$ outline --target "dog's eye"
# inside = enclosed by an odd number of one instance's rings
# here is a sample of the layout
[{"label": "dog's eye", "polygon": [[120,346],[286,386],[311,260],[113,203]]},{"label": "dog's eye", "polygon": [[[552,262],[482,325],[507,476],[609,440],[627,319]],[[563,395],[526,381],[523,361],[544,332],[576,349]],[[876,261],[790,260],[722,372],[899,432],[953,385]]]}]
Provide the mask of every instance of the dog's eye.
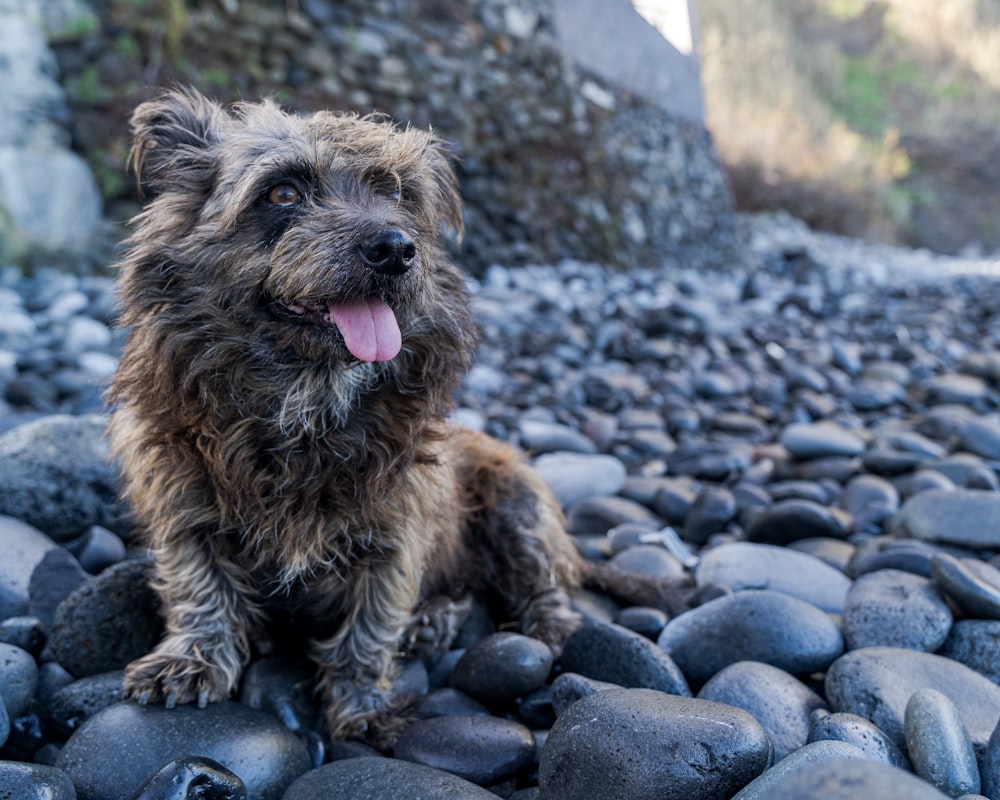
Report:
[{"label": "dog's eye", "polygon": [[276,206],[285,207],[294,205],[300,201],[302,197],[300,191],[295,186],[285,183],[276,185],[270,188],[266,194],[266,198],[269,203]]}]

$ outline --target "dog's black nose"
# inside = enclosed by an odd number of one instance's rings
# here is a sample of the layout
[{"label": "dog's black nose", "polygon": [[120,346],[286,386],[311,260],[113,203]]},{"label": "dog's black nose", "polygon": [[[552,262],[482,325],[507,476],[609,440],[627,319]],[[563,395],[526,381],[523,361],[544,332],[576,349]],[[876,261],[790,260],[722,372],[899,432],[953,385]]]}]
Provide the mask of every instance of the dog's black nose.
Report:
[{"label": "dog's black nose", "polygon": [[417,247],[410,237],[400,230],[387,230],[378,235],[371,240],[360,245],[359,250],[363,262],[370,268],[377,272],[388,275],[402,275],[410,269],[417,253]]}]

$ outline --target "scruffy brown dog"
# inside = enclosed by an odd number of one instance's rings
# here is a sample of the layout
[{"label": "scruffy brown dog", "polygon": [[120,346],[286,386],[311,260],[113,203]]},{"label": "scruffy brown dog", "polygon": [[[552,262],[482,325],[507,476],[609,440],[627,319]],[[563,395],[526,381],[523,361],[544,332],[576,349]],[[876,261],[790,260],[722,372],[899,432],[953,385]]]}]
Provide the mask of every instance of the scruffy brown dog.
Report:
[{"label": "scruffy brown dog", "polygon": [[461,205],[446,148],[431,134],[365,118],[320,112],[306,118],[287,115],[270,102],[236,105],[230,113],[195,93],[175,92],[139,107],[133,116],[135,168],[157,195],[139,217],[123,263],[120,290],[128,341],[112,390],[110,434],[132,510],[156,557],[156,587],[164,606],[167,633],[155,650],[127,667],[124,691],[141,702],[200,703],[225,699],[234,689],[257,639],[292,617],[304,623],[332,738],[363,734],[384,745],[398,732],[390,689],[399,650],[448,643],[469,593],[489,594],[502,613],[557,652],[578,623],[565,591],[577,585],[584,567],[563,528],[559,508],[541,481],[510,449],[482,435],[453,427],[443,420],[477,342],[462,275],[441,250],[437,235],[442,224],[461,227]]}]

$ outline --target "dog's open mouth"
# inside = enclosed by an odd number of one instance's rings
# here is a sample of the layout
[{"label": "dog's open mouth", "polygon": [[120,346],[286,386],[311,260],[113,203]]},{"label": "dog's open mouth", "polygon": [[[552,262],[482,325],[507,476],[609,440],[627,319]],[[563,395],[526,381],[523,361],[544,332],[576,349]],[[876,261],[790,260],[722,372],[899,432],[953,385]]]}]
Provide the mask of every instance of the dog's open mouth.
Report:
[{"label": "dog's open mouth", "polygon": [[336,328],[340,333],[349,352],[358,359],[365,362],[388,361],[397,356],[401,348],[401,334],[395,314],[388,304],[378,296],[342,302],[328,301],[320,304],[301,301],[279,302],[280,307],[303,322],[323,328]]}]

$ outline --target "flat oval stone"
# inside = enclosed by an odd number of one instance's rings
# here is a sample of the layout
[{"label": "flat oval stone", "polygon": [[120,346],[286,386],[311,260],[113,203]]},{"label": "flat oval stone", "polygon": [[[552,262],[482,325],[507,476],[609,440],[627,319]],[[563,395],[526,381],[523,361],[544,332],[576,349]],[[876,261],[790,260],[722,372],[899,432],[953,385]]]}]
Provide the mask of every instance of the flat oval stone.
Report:
[{"label": "flat oval stone", "polygon": [[1000,687],[978,673],[960,663],[941,656],[908,649],[873,647],[850,651],[835,661],[828,669],[825,680],[826,699],[833,709],[857,714],[873,722],[899,748],[905,748],[904,719],[906,705],[913,693],[924,688],[936,689],[948,696],[955,705],[968,731],[977,753],[982,751],[1000,719]]},{"label": "flat oval stone", "polygon": [[935,553],[930,559],[930,573],[936,584],[970,616],[986,620],[1000,620],[1000,571],[988,564],[970,559],[958,559],[944,553]]},{"label": "flat oval stone", "polygon": [[578,673],[586,677],[619,685],[628,688],[647,688],[678,695],[691,696],[691,691],[680,668],[661,648],[646,638],[618,625],[607,623],[594,623],[582,626],[567,641],[559,661],[562,671]]},{"label": "flat oval stone", "polygon": [[738,661],[759,661],[770,664],[793,674],[804,674],[823,671],[843,653],[844,643],[839,628],[829,616],[816,607],[788,595],[768,590],[747,590],[717,598],[682,614],[669,621],[658,639],[658,646],[672,658],[691,681],[702,684],[724,667]]},{"label": "flat oval stone", "polygon": [[587,696],[570,706],[556,721],[543,748],[539,770],[539,800],[712,800],[728,797],[763,771],[772,762],[771,744],[759,723],[747,712],[722,704],[639,689],[612,689]]},{"label": "flat oval stone", "polygon": [[159,602],[149,583],[151,564],[145,561],[131,560],[115,565],[78,587],[58,606],[51,634],[50,645],[59,663],[77,678],[124,668],[129,662],[148,653],[161,638],[163,626],[159,614]]},{"label": "flat oval stone", "polygon": [[810,718],[813,711],[827,708],[822,698],[789,673],[762,662],[741,661],[727,666],[714,675],[698,692],[697,697],[731,705],[747,711],[761,724],[773,744],[775,761],[779,761],[806,744],[810,728]]},{"label": "flat oval stone", "polygon": [[38,681],[38,671],[34,658],[27,652],[16,646],[0,643],[0,700],[3,704],[9,717],[13,720],[25,710],[33,697]]},{"label": "flat oval stone", "polygon": [[865,441],[858,434],[834,423],[826,422],[815,423],[792,423],[783,429],[779,438],[780,442],[795,459],[802,460],[835,456],[859,456],[865,449]]},{"label": "flat oval stone", "polygon": [[281,800],[400,800],[404,798],[418,798],[425,800],[496,800],[496,795],[491,792],[448,772],[403,760],[377,757],[358,757],[337,761],[307,772],[292,783]]},{"label": "flat oval stone", "polygon": [[955,706],[947,696],[934,689],[920,689],[912,695],[905,708],[904,729],[909,756],[915,772],[952,798],[962,794],[974,794],[980,792],[980,776],[975,754],[968,733]]},{"label": "flat oval stone", "polygon": [[70,777],[62,770],[51,766],[13,761],[0,761],[0,797],[12,800],[77,800],[77,795]]},{"label": "flat oval stone", "polygon": [[898,747],[878,728],[869,720],[855,714],[844,712],[835,712],[815,719],[809,731],[808,742],[831,741],[845,742],[859,749],[867,758],[912,772],[908,759]]},{"label": "flat oval stone", "polygon": [[603,535],[613,528],[624,523],[647,523],[659,529],[660,524],[654,513],[640,504],[622,497],[592,497],[581,500],[572,505],[567,515],[567,523],[570,531],[577,536]]},{"label": "flat oval stone", "polygon": [[782,545],[804,538],[827,537],[837,539],[844,539],[848,530],[846,520],[832,509],[809,500],[793,499],[779,502],[764,510],[754,517],[747,529],[747,536],[750,541]]},{"label": "flat oval stone", "polygon": [[968,619],[955,622],[939,654],[962,663],[983,675],[995,683],[1000,684],[1000,620],[985,620]]},{"label": "flat oval stone", "polygon": [[936,651],[945,641],[953,623],[952,612],[938,589],[927,579],[907,572],[886,569],[861,576],[855,581],[848,594],[842,618],[843,634],[849,650],[875,646],[902,647],[930,652]]},{"label": "flat oval stone", "polygon": [[893,520],[893,527],[921,540],[932,542],[963,546],[975,549],[1000,549],[1000,492],[963,489],[932,489],[917,494],[905,501]]},{"label": "flat oval stone", "polygon": [[948,796],[921,779],[900,769],[865,759],[834,759],[819,759],[805,767],[790,770],[767,787],[767,794],[736,796],[733,800],[801,800],[807,798],[821,798],[825,800],[859,800],[863,798],[877,798],[881,800],[947,800]]},{"label": "flat oval stone", "polygon": [[545,684],[553,664],[552,652],[545,643],[524,635],[508,632],[503,632],[490,635],[469,647],[455,666],[450,679],[452,686],[486,703],[507,701],[523,696]]},{"label": "flat oval stone", "polygon": [[594,442],[582,433],[574,428],[561,424],[528,419],[523,419],[519,424],[519,430],[524,448],[533,453],[565,452],[591,454],[596,452],[596,446]]},{"label": "flat oval stone", "polygon": [[418,720],[405,729],[394,747],[394,755],[399,758],[449,772],[471,782],[482,785],[493,784],[513,777],[532,763],[535,753],[535,740],[530,730],[519,723],[497,717],[476,715],[478,716],[445,716]]},{"label": "flat oval stone", "polygon": [[57,547],[55,543],[38,529],[11,517],[0,515],[0,552],[4,553],[0,561],[0,619],[27,614],[29,609],[29,582],[34,570],[48,552]]},{"label": "flat oval stone", "polygon": [[850,744],[838,741],[822,741],[805,745],[771,766],[737,793],[731,800],[769,800],[776,795],[771,793],[793,772],[809,768],[813,765],[827,761],[865,758],[865,754]]},{"label": "flat oval stone", "polygon": [[214,703],[203,709],[187,705],[169,709],[123,702],[100,711],[84,723],[68,740],[57,758],[56,765],[70,775],[80,800],[126,800],[144,785],[159,768],[173,759],[193,753],[220,763],[239,777],[255,800],[278,800],[289,785],[310,767],[310,758],[305,743],[269,714],[232,702]]},{"label": "flat oval stone", "polygon": [[963,449],[994,461],[1000,459],[1000,424],[987,418],[973,417],[966,421],[961,428],[960,439]]},{"label": "flat oval stone", "polygon": [[851,582],[846,575],[811,555],[788,548],[749,542],[734,542],[724,544],[702,553],[701,560],[695,571],[696,582],[701,586],[712,584],[726,585],[736,591],[751,589],[767,589],[784,593],[805,601],[827,612],[841,613]]},{"label": "flat oval stone", "polygon": [[625,465],[618,459],[609,455],[560,452],[545,454],[534,460],[533,465],[563,507],[568,508],[579,501],[589,497],[615,494],[624,485],[627,475]]}]

